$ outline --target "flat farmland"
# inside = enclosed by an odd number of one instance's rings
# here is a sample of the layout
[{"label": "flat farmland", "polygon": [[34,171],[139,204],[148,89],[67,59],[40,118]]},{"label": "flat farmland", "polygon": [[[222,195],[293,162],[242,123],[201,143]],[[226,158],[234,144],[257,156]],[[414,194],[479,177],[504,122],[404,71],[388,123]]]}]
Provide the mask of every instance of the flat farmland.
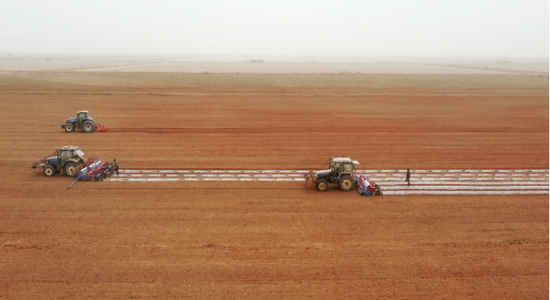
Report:
[{"label": "flat farmland", "polygon": [[[72,179],[61,174],[50,179],[28,166],[63,145],[80,145],[88,155],[105,160],[119,159],[122,170],[301,170],[325,168],[331,156],[354,155],[367,169],[404,170],[413,170],[549,169],[548,74],[280,74],[14,71],[0,74],[0,176],[2,180],[0,200],[0,299],[457,299],[549,299],[549,195],[453,195],[360,197],[356,192],[343,192],[334,187],[322,194],[300,182],[139,182],[125,181],[79,182],[67,190]],[[65,133],[59,125],[80,110],[89,110],[96,121],[109,127],[108,133]]]}]

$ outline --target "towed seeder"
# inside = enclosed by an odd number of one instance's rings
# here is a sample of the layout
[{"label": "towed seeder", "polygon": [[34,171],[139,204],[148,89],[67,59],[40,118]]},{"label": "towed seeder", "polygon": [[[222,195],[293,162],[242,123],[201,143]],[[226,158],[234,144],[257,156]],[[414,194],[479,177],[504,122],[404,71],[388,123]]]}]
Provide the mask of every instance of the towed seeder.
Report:
[{"label": "towed seeder", "polygon": [[97,123],[97,127],[96,131],[99,132],[106,132],[108,129],[109,128],[105,125],[103,125],[99,123]]},{"label": "towed seeder", "polygon": [[78,181],[101,181],[108,177],[112,175],[116,172],[118,175],[118,162],[115,158],[114,163],[103,162],[98,159],[97,161],[90,164],[84,168],[78,171],[76,178],[68,187],[69,189]]},{"label": "towed seeder", "polygon": [[360,174],[356,175],[356,183],[359,195],[383,195],[383,193],[381,189],[376,182],[372,181],[369,177],[368,179],[364,174]]}]

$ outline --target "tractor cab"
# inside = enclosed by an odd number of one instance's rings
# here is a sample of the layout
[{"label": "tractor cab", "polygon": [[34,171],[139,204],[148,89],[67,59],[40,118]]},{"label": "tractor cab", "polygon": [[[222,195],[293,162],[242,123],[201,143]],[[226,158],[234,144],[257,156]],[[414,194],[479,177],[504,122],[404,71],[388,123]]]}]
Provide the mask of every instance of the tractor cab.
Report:
[{"label": "tractor cab", "polygon": [[81,128],[82,123],[87,120],[92,119],[93,121],[93,118],[89,117],[88,111],[78,111],[76,117],[74,118],[68,118],[66,121],[66,123],[72,123],[78,127],[79,128]]},{"label": "tractor cab", "polygon": [[88,111],[79,111],[76,118],[73,118],[73,120],[75,120],[78,128],[82,128],[82,124],[87,121],[89,121],[94,122],[93,118],[89,116]]},{"label": "tractor cab", "polygon": [[79,111],[77,114],[77,118],[79,123],[81,124],[83,120],[89,119],[88,118],[88,111]]},{"label": "tractor cab", "polygon": [[330,160],[329,164],[329,168],[332,172],[333,176],[337,178],[338,180],[343,175],[352,175],[355,171],[355,165],[360,163],[357,161],[349,159],[351,158],[345,157],[334,157]]},{"label": "tractor cab", "polygon": [[84,160],[85,156],[84,152],[80,150],[79,146],[75,146],[69,147],[70,146],[66,146],[61,148],[57,148],[58,157],[59,157],[62,163],[63,164],[67,162],[72,160],[75,161],[79,161]]}]

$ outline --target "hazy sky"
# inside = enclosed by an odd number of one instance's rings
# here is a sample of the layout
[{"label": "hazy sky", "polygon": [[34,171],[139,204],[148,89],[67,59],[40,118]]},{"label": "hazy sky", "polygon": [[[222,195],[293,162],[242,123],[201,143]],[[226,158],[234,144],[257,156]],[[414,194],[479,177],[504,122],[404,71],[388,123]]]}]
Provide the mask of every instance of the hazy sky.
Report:
[{"label": "hazy sky", "polygon": [[174,0],[93,0],[0,0],[0,53],[51,54],[178,54],[281,55],[405,56],[534,57],[549,57],[549,0],[410,0],[362,0],[278,0],[274,1],[252,0],[223,1],[213,0],[178,1]]}]

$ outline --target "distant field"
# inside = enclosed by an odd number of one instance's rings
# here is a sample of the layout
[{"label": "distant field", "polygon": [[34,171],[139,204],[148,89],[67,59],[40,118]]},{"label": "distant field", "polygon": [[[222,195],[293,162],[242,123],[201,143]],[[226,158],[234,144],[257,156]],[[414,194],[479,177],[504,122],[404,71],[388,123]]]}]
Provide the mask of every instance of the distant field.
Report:
[{"label": "distant field", "polygon": [[82,71],[105,72],[172,72],[195,73],[241,73],[264,74],[330,74],[349,73],[372,74],[482,74],[486,75],[497,74],[549,75],[548,59],[521,59],[511,60],[489,59],[458,59],[390,57],[275,57],[217,56],[181,56],[137,57],[123,56],[89,57],[67,56],[63,57],[49,56],[38,57],[32,56],[0,56],[0,71]]},{"label": "distant field", "polygon": [[[456,74],[447,74],[443,75],[429,74],[418,75],[410,74],[352,74],[348,73],[338,74],[246,74],[224,73],[171,73],[149,72],[66,72],[40,71],[42,72],[12,72],[0,73],[0,86],[5,86],[0,92],[6,92],[6,85],[37,85],[36,89],[24,88],[28,92],[35,91],[54,86],[65,89],[76,86],[135,87],[135,90],[156,88],[163,86],[162,90],[156,89],[156,92],[175,92],[167,88],[199,86],[240,87],[305,87],[322,88],[326,87],[337,88],[368,88],[371,93],[378,92],[371,89],[405,89],[409,88],[436,89],[453,89],[457,93],[463,93],[470,89],[513,89],[517,88],[540,89],[548,89],[549,81],[547,76],[537,75],[483,74],[472,75]],[[345,93],[354,93],[354,90],[346,90]]]}]

